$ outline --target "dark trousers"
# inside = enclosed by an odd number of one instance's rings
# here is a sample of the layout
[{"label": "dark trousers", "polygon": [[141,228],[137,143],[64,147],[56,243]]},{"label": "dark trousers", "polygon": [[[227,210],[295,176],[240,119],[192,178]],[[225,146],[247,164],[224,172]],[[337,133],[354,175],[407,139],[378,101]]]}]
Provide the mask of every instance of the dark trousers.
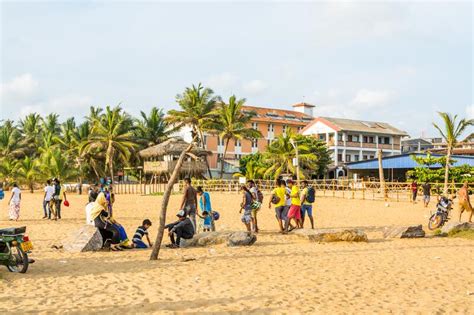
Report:
[{"label": "dark trousers", "polygon": [[61,208],[62,200],[58,199],[60,200],[55,200],[55,205],[57,218],[60,219],[61,219]]},{"label": "dark trousers", "polygon": [[118,230],[111,224],[107,223],[104,223],[101,219],[99,215],[94,221],[95,226],[99,229],[103,238],[105,243],[106,240],[111,240],[112,245],[113,244],[119,244],[120,242],[120,234]]},{"label": "dark trousers", "polygon": [[43,203],[44,217],[46,217],[51,218],[51,214],[50,201],[48,201],[44,200]]}]

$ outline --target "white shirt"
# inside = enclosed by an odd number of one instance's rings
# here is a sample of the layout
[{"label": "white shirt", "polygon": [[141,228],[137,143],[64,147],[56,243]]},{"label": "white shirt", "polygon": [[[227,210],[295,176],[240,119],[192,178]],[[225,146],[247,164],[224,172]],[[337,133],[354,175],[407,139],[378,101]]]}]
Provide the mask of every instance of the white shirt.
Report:
[{"label": "white shirt", "polygon": [[44,188],[45,194],[46,192],[44,200],[46,201],[50,201],[52,198],[54,194],[55,190],[53,186],[49,185]]},{"label": "white shirt", "polygon": [[91,225],[95,225],[93,221],[91,219],[91,211],[94,205],[94,202],[91,202],[87,204],[85,208],[86,218],[86,224]]},{"label": "white shirt", "polygon": [[[286,199],[285,205],[287,206],[291,206],[291,198],[288,198],[287,196],[285,197]],[[284,189],[286,189],[286,193],[290,195],[291,195],[291,189],[287,187]]]},{"label": "white shirt", "polygon": [[250,190],[249,190],[252,195],[252,198],[256,200],[258,199],[257,189],[254,185],[251,189],[250,187]]},{"label": "white shirt", "polygon": [[19,203],[20,201],[20,195],[21,191],[18,187],[14,187],[12,190],[13,197],[12,197],[11,201],[14,203]]}]

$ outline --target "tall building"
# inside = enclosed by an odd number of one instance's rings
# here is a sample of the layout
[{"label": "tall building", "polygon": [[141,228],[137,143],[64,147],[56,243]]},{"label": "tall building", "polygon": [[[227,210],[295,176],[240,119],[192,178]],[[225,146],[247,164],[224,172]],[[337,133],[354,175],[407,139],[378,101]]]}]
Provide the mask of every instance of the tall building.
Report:
[{"label": "tall building", "polygon": [[401,138],[407,136],[407,133],[396,128],[387,123],[337,118],[327,117],[317,117],[300,132],[304,135],[312,135],[326,142],[331,154],[333,160],[333,164],[328,177],[336,177],[346,176],[345,163],[366,160],[376,158],[378,149],[383,149],[382,156],[401,154]]},{"label": "tall building", "polygon": [[264,151],[269,143],[276,137],[291,129],[293,132],[299,132],[314,119],[312,113],[314,105],[303,103],[293,104],[294,110],[287,110],[248,106],[243,107],[243,112],[255,112],[256,116],[251,121],[249,126],[260,131],[262,135],[261,139],[236,141],[232,140],[230,141],[225,158],[223,155],[225,142],[216,135],[209,134],[205,134],[205,148],[214,154],[208,159],[213,176],[217,176],[220,171],[221,163],[224,163],[224,171],[227,178],[238,170],[240,158],[245,155]]}]

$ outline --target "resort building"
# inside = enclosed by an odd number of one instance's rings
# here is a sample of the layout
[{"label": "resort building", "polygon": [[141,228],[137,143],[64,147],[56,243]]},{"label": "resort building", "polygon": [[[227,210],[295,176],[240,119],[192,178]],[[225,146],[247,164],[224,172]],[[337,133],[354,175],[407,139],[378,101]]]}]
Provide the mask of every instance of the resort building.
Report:
[{"label": "resort building", "polygon": [[328,175],[331,178],[337,178],[346,175],[345,163],[374,159],[377,155],[378,150],[382,149],[382,156],[389,156],[401,154],[401,139],[408,134],[386,123],[327,117],[317,117],[300,132],[304,135],[312,135],[326,142],[332,156],[334,163]]},{"label": "resort building", "polygon": [[434,148],[434,145],[432,141],[429,141],[432,139],[418,138],[413,138],[409,139],[406,139],[402,140],[402,150],[401,148],[402,153],[423,152],[428,150]]},{"label": "resort building", "polygon": [[249,112],[255,112],[256,116],[251,121],[251,127],[260,131],[262,135],[261,139],[236,141],[232,140],[230,141],[225,158],[223,155],[225,142],[216,135],[209,134],[205,134],[205,148],[213,153],[209,158],[209,164],[214,177],[219,175],[221,163],[224,163],[224,174],[227,178],[239,169],[239,161],[242,156],[258,152],[263,152],[267,146],[273,139],[289,130],[295,132],[299,132],[314,119],[312,113],[314,105],[303,103],[299,103],[292,106],[294,110],[287,110],[249,106],[244,106],[242,111]]}]

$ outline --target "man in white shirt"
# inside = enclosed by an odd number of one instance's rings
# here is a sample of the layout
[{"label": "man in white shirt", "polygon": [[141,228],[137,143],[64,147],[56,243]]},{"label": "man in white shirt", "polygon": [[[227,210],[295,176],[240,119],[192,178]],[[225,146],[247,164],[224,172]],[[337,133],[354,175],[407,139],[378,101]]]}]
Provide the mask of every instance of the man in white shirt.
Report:
[{"label": "man in white shirt", "polygon": [[51,184],[51,180],[47,180],[44,190],[45,194],[44,195],[43,205],[44,215],[43,219],[47,219],[45,218],[51,219],[51,201],[53,197],[54,193],[54,188]]}]

